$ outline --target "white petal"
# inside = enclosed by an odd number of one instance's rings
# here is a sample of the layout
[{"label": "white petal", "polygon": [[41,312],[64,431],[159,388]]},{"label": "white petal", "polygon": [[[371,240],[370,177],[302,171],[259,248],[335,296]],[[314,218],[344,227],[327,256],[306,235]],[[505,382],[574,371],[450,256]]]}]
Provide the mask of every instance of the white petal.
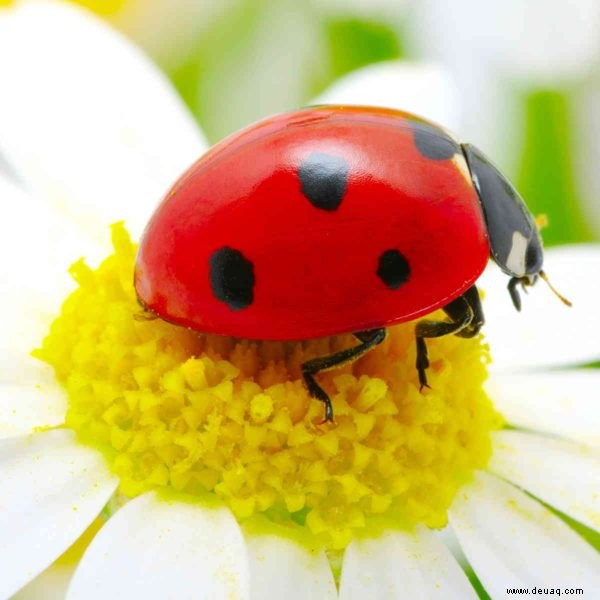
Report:
[{"label": "white petal", "polygon": [[231,513],[225,509],[207,509],[197,505],[158,499],[155,493],[147,493],[131,501],[104,525],[85,553],[69,587],[68,600],[78,599],[135,598],[155,599],[172,598],[234,598],[242,600],[249,598],[249,582],[247,553],[240,528]]},{"label": "white petal", "polygon": [[573,442],[515,431],[498,431],[493,434],[493,453],[488,469],[525,489],[549,504],[592,528],[600,530],[600,452]]},{"label": "white petal", "polygon": [[553,434],[600,447],[600,404],[597,399],[597,392],[600,388],[600,369],[575,369],[571,370],[509,375],[508,373],[492,374],[486,384],[487,390],[493,400],[495,408],[501,413],[510,425]]},{"label": "white petal", "polygon": [[[585,77],[597,61],[599,47],[597,32],[600,26],[600,4],[595,0],[571,0],[567,2],[560,0],[504,0],[491,2],[487,18],[492,24],[490,44],[494,49],[497,62],[512,76],[520,76],[529,85],[556,87]],[[468,18],[472,14],[467,10],[464,16]],[[480,23],[469,23],[474,28]]]},{"label": "white petal", "polygon": [[[75,285],[67,271],[71,264],[84,255],[95,259],[101,254],[98,246],[79,234],[71,223],[64,220],[42,201],[26,193],[4,178],[0,177],[0,197],[5,208],[0,223],[0,294],[0,308],[2,315],[0,335],[3,341],[0,345],[0,381],[27,384],[52,380],[51,369],[30,356],[30,352],[40,344],[66,295]],[[110,235],[107,229],[104,234],[107,241]]]},{"label": "white petal", "polygon": [[66,430],[55,430],[24,437],[0,441],[0,599],[10,596],[52,563],[78,538],[99,513],[116,488],[117,480],[110,474],[100,453],[76,443],[73,432]]},{"label": "white petal", "polygon": [[13,166],[9,164],[6,158],[2,153],[0,147],[0,180],[4,180],[17,185],[23,186],[23,183],[18,177],[14,170]]},{"label": "white petal", "polygon": [[435,58],[444,64],[453,63],[455,71],[463,71],[462,78],[467,96],[475,90],[465,84],[472,83],[476,86],[472,106],[475,110],[479,109],[488,122],[495,121],[497,126],[513,130],[504,113],[496,119],[489,118],[492,113],[475,103],[479,97],[480,78],[490,72],[495,79],[503,78],[505,88],[520,89],[515,83],[515,77],[523,78],[522,86],[560,88],[585,76],[598,61],[598,48],[599,6],[596,0],[492,0],[483,3],[470,0],[454,0],[451,12],[445,0],[429,0],[425,2],[415,2],[410,13],[419,17],[409,24],[412,51],[420,55]]},{"label": "white petal", "polygon": [[430,599],[451,600],[476,599],[477,595],[471,586],[466,576],[450,552],[439,538],[432,532],[420,526],[413,534],[401,532],[389,532],[377,539],[351,542],[345,553],[340,584],[340,600],[391,600],[400,599],[423,600]]},{"label": "white petal", "polygon": [[267,598],[293,600],[336,600],[337,593],[333,574],[324,551],[310,552],[292,541],[273,535],[253,535],[246,538],[250,564],[251,600],[262,600]]},{"label": "white petal", "polygon": [[0,11],[0,80],[3,84],[0,99],[0,147],[23,178],[53,203],[69,212],[88,233],[103,239],[106,225],[125,218],[134,235],[138,235],[162,195],[187,166],[204,151],[206,145],[197,127],[166,79],[137,48],[90,13],[67,4],[41,1],[16,4],[14,8]]},{"label": "white petal", "polygon": [[343,104],[385,106],[414,113],[439,123],[444,126],[454,130],[459,130],[460,120],[458,93],[455,84],[448,72],[433,64],[414,63],[397,61],[373,65],[354,71],[338,80],[328,89],[312,101],[313,104]]},{"label": "white petal", "polygon": [[18,436],[33,432],[36,427],[53,427],[63,424],[66,411],[66,397],[63,390],[56,383],[50,382],[45,385],[0,385],[0,439]]},{"label": "white petal", "polygon": [[11,600],[64,600],[69,583],[74,571],[74,565],[52,565],[29,583],[12,597]]},{"label": "white petal", "polygon": [[581,364],[600,359],[600,312],[597,307],[600,294],[600,245],[582,244],[552,248],[546,251],[546,259],[544,269],[557,289],[573,302],[573,307],[565,307],[541,280],[528,294],[522,294],[523,306],[521,312],[517,312],[512,305],[506,287],[508,279],[494,264],[486,271],[478,284],[485,293],[483,305],[486,315],[485,334],[490,345],[493,359],[492,368],[504,370]]},{"label": "white petal", "polygon": [[541,505],[513,486],[491,475],[478,473],[475,482],[462,490],[456,499],[449,513],[450,522],[470,563],[478,577],[492,598],[505,598],[506,588],[540,587],[544,588],[575,587],[591,590],[600,589],[600,555],[562,521]]},{"label": "white petal", "polygon": [[573,129],[572,137],[574,144],[572,151],[574,157],[572,164],[577,185],[578,193],[584,201],[578,207],[582,212],[582,216],[593,229],[596,239],[600,239],[600,204],[597,200],[600,196],[600,180],[597,167],[600,160],[600,146],[598,142],[600,135],[600,112],[597,108],[600,104],[600,81],[599,77],[593,77],[586,84],[580,93],[569,96],[569,103],[573,102],[572,107],[569,111],[569,127]]}]

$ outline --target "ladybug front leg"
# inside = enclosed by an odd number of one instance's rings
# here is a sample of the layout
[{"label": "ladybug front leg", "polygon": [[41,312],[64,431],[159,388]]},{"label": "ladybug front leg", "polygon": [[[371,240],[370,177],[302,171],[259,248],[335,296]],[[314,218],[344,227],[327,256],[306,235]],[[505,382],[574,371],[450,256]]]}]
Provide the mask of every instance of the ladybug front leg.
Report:
[{"label": "ladybug front leg", "polygon": [[527,294],[527,287],[534,285],[537,280],[537,275],[531,276],[527,275],[522,277],[512,277],[507,286],[511,299],[516,310],[521,312],[521,300],[517,286],[520,285],[522,290]]},{"label": "ladybug front leg", "polygon": [[357,346],[343,350],[327,356],[317,358],[304,362],[301,366],[304,380],[310,395],[319,400],[325,404],[325,417],[323,422],[333,422],[333,409],[330,397],[319,385],[316,381],[314,376],[319,372],[332,369],[346,363],[351,362],[363,355],[384,340],[387,333],[385,328],[380,328],[359,332],[352,334],[362,343]]},{"label": "ladybug front leg", "polygon": [[477,288],[473,286],[464,293],[443,308],[450,319],[446,321],[420,320],[415,327],[417,353],[416,364],[421,389],[429,386],[427,381],[426,370],[430,366],[425,338],[439,337],[452,334],[467,338],[474,337],[480,330],[485,321],[479,295]]}]

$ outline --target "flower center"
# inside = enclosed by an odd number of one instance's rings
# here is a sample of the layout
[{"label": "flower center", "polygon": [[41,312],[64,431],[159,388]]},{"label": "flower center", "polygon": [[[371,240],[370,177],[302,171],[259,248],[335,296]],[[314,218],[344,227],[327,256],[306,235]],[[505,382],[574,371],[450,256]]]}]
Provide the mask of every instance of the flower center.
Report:
[{"label": "flower center", "polygon": [[153,489],[168,489],[205,498],[217,496],[250,528],[260,522],[330,549],[341,549],[353,538],[387,528],[408,528],[419,522],[438,529],[446,524],[448,508],[458,488],[469,479],[474,470],[485,466],[492,450],[488,432],[498,425],[498,418],[481,387],[486,377],[487,349],[481,338],[466,340],[450,336],[429,341],[431,390],[419,391],[415,368],[414,323],[390,327],[387,340],[358,361],[318,375],[320,384],[332,395],[336,424],[322,424],[323,405],[308,395],[301,378],[300,363],[356,344],[351,335],[292,343],[248,341],[201,334],[143,315],[131,282],[136,249],[122,225],[113,226],[114,253],[95,271],[80,261],[70,269],[79,287],[68,297],[41,348],[33,354],[53,366],[69,397],[66,425],[77,432],[81,441],[102,450],[120,480],[120,492],[129,498]]}]

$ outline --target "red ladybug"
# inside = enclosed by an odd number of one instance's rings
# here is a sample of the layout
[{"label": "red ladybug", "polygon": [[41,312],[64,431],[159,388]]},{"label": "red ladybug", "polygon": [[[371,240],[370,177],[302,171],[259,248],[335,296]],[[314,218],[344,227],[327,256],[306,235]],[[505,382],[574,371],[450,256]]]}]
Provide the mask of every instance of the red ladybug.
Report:
[{"label": "red ladybug", "polygon": [[542,273],[542,243],[534,219],[515,189],[476,147],[456,142],[444,129],[418,117],[390,109],[343,106],[317,106],[269,118],[228,137],[205,154],[175,184],[149,222],[140,245],[135,272],[135,286],[141,305],[165,320],[203,332],[263,340],[298,340],[352,332],[360,343],[355,347],[303,363],[303,375],[310,394],[325,403],[325,420],[334,419],[330,398],[314,379],[317,373],[361,356],[385,338],[386,326],[422,317],[441,307],[450,318],[446,321],[423,320],[416,323],[417,369],[421,386],[426,386],[427,352],[425,338],[453,334],[468,338],[476,335],[485,321],[475,285],[490,255],[511,278],[509,288],[515,307],[521,308],[516,285],[532,285]]}]

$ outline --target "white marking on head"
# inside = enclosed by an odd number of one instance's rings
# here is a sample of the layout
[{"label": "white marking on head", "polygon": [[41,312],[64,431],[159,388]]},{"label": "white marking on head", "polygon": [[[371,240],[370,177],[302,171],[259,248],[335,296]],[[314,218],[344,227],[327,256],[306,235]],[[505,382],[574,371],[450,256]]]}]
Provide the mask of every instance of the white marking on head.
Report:
[{"label": "white marking on head", "polygon": [[526,272],[526,256],[528,241],[526,237],[519,231],[514,231],[512,241],[511,249],[506,261],[506,267],[518,277],[524,276]]}]

